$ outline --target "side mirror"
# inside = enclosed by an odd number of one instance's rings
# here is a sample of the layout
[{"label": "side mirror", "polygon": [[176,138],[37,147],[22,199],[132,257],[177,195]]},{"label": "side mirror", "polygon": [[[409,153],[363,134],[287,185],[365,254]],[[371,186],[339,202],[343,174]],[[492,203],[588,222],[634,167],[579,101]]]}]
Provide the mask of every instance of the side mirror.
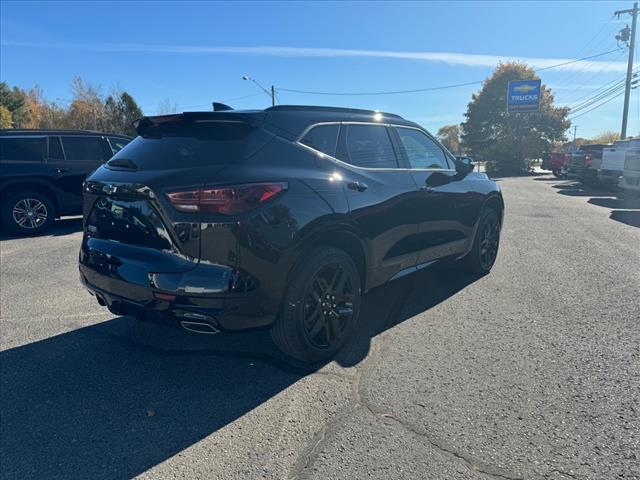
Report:
[{"label": "side mirror", "polygon": [[464,176],[470,173],[474,170],[475,166],[469,157],[464,157],[457,159],[456,166],[456,170],[460,175]]}]

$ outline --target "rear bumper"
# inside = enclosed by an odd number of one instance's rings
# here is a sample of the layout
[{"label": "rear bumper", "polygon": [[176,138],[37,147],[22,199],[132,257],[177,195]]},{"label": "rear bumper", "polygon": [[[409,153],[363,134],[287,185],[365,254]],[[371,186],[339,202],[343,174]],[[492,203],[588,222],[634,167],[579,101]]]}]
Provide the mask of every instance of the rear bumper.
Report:
[{"label": "rear bumper", "polygon": [[[219,330],[232,331],[265,327],[273,323],[277,312],[269,311],[265,306],[272,303],[265,300],[265,295],[259,290],[240,292],[208,292],[198,285],[198,278],[206,277],[210,283],[213,271],[208,268],[206,273],[197,267],[190,272],[167,274],[149,274],[146,286],[142,277],[125,278],[115,272],[101,272],[80,262],[79,270],[81,282],[98,300],[101,305],[108,307],[112,313],[120,315],[131,315],[145,319],[158,320],[164,323],[179,325],[181,321],[191,321],[198,320],[210,324]],[[225,273],[220,278],[220,283],[225,282],[228,286],[232,281]],[[217,271],[218,276],[223,272]]]},{"label": "rear bumper", "polygon": [[626,173],[620,180],[619,187],[625,190],[636,192],[640,192],[640,175],[635,175],[631,176]]},{"label": "rear bumper", "polygon": [[598,181],[604,183],[615,185],[617,186],[620,178],[622,176],[622,172],[617,170],[599,170],[597,176]]}]

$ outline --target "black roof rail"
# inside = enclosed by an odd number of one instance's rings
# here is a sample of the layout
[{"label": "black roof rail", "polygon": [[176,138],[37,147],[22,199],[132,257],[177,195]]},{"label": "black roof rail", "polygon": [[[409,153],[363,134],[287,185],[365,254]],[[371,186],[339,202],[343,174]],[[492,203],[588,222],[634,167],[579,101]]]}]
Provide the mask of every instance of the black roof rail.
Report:
[{"label": "black roof rail", "polygon": [[379,114],[385,117],[389,117],[403,119],[400,115],[390,113],[371,110],[339,107],[317,106],[293,105],[277,105],[265,109],[265,112],[274,111],[313,111],[324,112],[347,113],[366,115],[370,115]]}]

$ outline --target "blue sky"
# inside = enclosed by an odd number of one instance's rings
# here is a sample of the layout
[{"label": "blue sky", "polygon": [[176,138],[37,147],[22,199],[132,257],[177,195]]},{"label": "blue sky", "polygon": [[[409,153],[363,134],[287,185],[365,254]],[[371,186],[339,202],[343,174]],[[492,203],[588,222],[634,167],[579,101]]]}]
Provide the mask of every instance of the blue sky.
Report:
[{"label": "blue sky", "polygon": [[[242,3],[172,2],[0,2],[0,79],[21,87],[41,86],[49,99],[69,98],[71,78],[76,74],[101,87],[104,94],[116,86],[131,92],[146,113],[153,114],[166,99],[182,110],[206,109],[211,101],[229,101],[235,108],[263,108],[270,99],[250,82],[240,79],[246,73],[268,87],[330,92],[374,92],[416,89],[483,80],[490,74],[498,59],[526,59],[537,68],[616,49],[615,33],[627,22],[613,19],[614,10],[630,8],[632,2],[436,2],[414,3],[361,2],[345,3],[323,2]],[[325,96],[278,91],[280,103],[348,106],[393,111],[416,121],[435,132],[441,125],[461,122],[471,95],[479,86],[471,86],[416,94],[365,96]],[[626,69],[626,52],[615,52],[596,59],[540,72],[542,80],[555,91],[557,104],[576,106],[604,85],[623,77]],[[619,97],[598,109],[575,119],[579,136],[591,136],[605,130],[619,131],[623,97]],[[632,91],[628,134],[638,134],[640,129],[640,89]]]}]

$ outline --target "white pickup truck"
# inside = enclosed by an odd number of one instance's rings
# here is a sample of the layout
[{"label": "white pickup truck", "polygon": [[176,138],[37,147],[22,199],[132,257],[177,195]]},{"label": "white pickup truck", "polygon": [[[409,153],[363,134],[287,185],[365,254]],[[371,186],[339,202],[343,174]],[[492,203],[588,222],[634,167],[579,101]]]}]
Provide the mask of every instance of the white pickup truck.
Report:
[{"label": "white pickup truck", "polygon": [[640,145],[627,149],[623,175],[619,184],[622,190],[629,194],[633,193],[636,194],[640,194]]},{"label": "white pickup truck", "polygon": [[640,139],[617,140],[611,147],[603,148],[602,162],[597,176],[599,183],[611,186],[618,186],[620,178],[623,174],[627,149],[640,147]]}]

